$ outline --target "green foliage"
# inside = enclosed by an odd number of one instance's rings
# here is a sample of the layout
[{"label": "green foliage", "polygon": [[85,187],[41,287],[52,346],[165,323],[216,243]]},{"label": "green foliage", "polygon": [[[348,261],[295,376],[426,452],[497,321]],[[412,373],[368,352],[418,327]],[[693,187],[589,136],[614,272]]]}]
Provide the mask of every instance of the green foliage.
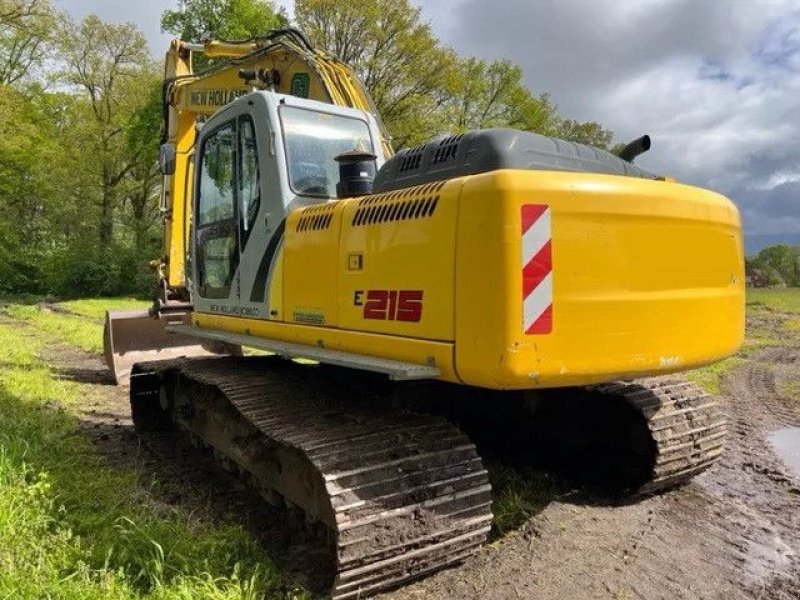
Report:
[{"label": "green foliage", "polygon": [[[149,57],[143,36],[130,25],[108,25],[91,15],[78,24],[63,16],[59,32],[50,31],[50,46],[59,49],[53,63],[59,65],[57,91],[48,90],[31,81],[12,86],[0,84],[0,292],[40,294],[53,293],[68,297],[89,294],[149,293],[154,283],[146,263],[158,254],[160,239],[157,193],[159,179],[155,163],[160,122],[160,77]],[[25,22],[45,26],[53,14],[46,2],[28,0]]]},{"label": "green foliage", "polygon": [[[108,466],[89,441],[78,433],[74,410],[94,392],[88,386],[58,379],[38,356],[58,340],[37,327],[43,323],[32,321],[27,327],[6,319],[0,321],[0,343],[5,348],[0,377],[0,598],[139,598],[142,594],[165,599],[212,598],[216,599],[303,598],[304,593],[289,589],[253,538],[238,525],[205,522],[178,506],[165,505],[152,493],[159,487],[157,482],[140,482],[140,472]],[[94,336],[100,338],[100,324],[93,324]],[[13,314],[28,308],[11,307]],[[82,317],[64,317],[87,323]]]},{"label": "green foliage", "polygon": [[162,13],[161,26],[162,32],[173,34],[186,41],[201,42],[207,39],[242,40],[262,35],[270,30],[285,27],[288,23],[288,19],[282,9],[276,9],[274,3],[268,0],[186,0],[182,3],[182,9],[174,10],[167,10]]},{"label": "green foliage", "polygon": [[421,143],[440,133],[490,127],[513,127],[605,147],[610,141],[612,134],[595,123],[581,123],[561,119],[546,95],[535,95],[523,84],[521,68],[508,61],[489,62],[474,58],[460,58],[450,49],[442,45],[422,17],[421,9],[414,7],[409,0],[367,0],[357,3],[334,0],[296,0],[295,14],[298,25],[319,48],[351,65],[364,83],[393,138],[395,148]]},{"label": "green foliage", "polygon": [[800,286],[800,246],[793,246],[780,244],[763,248],[756,257],[748,258],[746,264],[747,272],[752,284],[760,287],[782,285],[793,287]]},{"label": "green foliage", "polygon": [[57,17],[49,0],[0,0],[0,84],[11,84],[25,80],[42,62],[46,54],[48,42],[52,41]]},{"label": "green foliage", "polygon": [[452,91],[447,100],[447,121],[451,123],[455,132],[462,132],[474,129],[497,127],[511,127],[530,131],[545,132],[553,127],[554,108],[545,94],[536,98],[523,84],[521,68],[506,60],[489,63],[475,58],[469,58],[458,61],[457,72]]},{"label": "green foliage", "polygon": [[[162,118],[161,70],[150,57],[142,33],[130,24],[109,24],[90,14],[79,22],[55,11],[51,0],[0,0],[0,293],[73,297],[127,294],[150,296],[155,279],[147,263],[160,254],[162,230],[159,208],[160,176],[156,163]],[[436,135],[482,127],[510,126],[602,146],[607,144],[611,134],[595,123],[582,123],[561,119],[546,94],[535,94],[524,85],[520,68],[509,62],[460,57],[436,38],[421,11],[408,0],[367,0],[357,3],[334,0],[297,0],[296,20],[318,47],[353,65],[374,99],[397,148],[425,141]],[[181,10],[164,11],[162,29],[196,42],[211,35],[220,38],[248,38],[288,24],[286,13],[267,0],[185,0]]]},{"label": "green foliage", "polygon": [[50,231],[51,224],[61,213],[65,197],[62,185],[66,166],[70,161],[66,148],[59,142],[56,128],[50,118],[50,105],[36,95],[36,89],[29,93],[0,84],[0,290],[29,293],[41,291],[41,282],[46,276],[45,261],[49,251],[48,245],[55,243]]},{"label": "green foliage", "polygon": [[457,65],[457,58],[454,52],[442,46],[432,33],[430,26],[421,20],[421,9],[413,7],[408,0],[366,0],[362,2],[344,2],[340,0],[298,0],[295,4],[295,15],[298,25],[316,46],[352,66],[373,98],[379,113],[393,136],[395,148],[418,143],[445,129],[438,106],[447,97]]},{"label": "green foliage", "polygon": [[589,145],[600,148],[609,149],[613,137],[613,133],[595,122],[580,122],[568,119],[558,119],[550,135],[562,139]]}]

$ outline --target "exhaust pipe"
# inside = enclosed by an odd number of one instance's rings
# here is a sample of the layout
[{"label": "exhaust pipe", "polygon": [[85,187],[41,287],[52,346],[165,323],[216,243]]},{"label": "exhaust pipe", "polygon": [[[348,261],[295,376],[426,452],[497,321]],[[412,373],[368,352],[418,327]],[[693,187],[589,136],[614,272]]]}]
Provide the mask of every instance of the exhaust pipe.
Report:
[{"label": "exhaust pipe", "polygon": [[651,140],[649,135],[644,135],[630,142],[621,149],[618,154],[618,157],[628,162],[633,162],[636,157],[648,151],[651,146]]}]

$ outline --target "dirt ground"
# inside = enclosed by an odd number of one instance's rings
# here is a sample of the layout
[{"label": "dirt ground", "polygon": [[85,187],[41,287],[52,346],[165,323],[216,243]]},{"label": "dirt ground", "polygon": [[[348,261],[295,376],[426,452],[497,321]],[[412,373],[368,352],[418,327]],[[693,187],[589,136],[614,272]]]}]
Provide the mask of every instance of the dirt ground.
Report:
[{"label": "dirt ground", "polygon": [[800,481],[770,448],[769,435],[779,429],[800,426],[800,402],[778,392],[786,378],[799,378],[800,349],[765,348],[727,376],[723,384],[723,400],[729,420],[729,443],[720,463],[684,488],[628,505],[586,504],[578,498],[555,499],[516,533],[487,549],[461,568],[446,571],[394,594],[390,598],[422,597],[463,599],[552,598],[733,599],[748,598],[797,600],[800,596]]},{"label": "dirt ground", "polygon": [[[490,544],[466,563],[384,596],[388,599],[412,598],[481,599],[550,598],[734,599],[753,598],[791,600],[800,599],[800,476],[771,449],[770,438],[775,431],[800,426],[800,399],[789,397],[800,381],[800,347],[763,347],[724,376],[721,399],[729,419],[729,443],[720,463],[686,487],[655,497],[627,504],[588,497],[580,491],[553,497],[547,506],[516,531]],[[208,454],[186,442],[165,440],[145,448],[133,431],[127,401],[127,389],[114,386],[98,357],[65,346],[52,348],[47,358],[63,376],[88,385],[87,403],[81,414],[82,427],[113,464],[138,467],[158,482],[157,493],[165,503],[194,505],[199,518],[229,518],[233,515],[256,535],[295,582],[303,584],[314,578],[314,542],[291,543],[285,513],[268,506],[233,477],[222,471]]]}]

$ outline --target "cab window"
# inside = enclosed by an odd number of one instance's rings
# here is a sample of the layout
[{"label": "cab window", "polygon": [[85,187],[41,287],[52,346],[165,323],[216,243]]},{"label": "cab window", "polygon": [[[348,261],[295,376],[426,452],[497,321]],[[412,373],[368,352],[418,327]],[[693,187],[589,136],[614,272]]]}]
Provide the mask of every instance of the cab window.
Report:
[{"label": "cab window", "polygon": [[233,278],[238,262],[238,256],[235,213],[237,156],[236,131],[235,123],[230,123],[219,128],[204,140],[201,152],[198,196],[196,216],[196,240],[198,291],[201,297],[212,299],[229,298]]},{"label": "cab window", "polygon": [[329,198],[336,197],[336,184],[338,180],[338,166],[335,160],[336,156],[345,152],[355,150],[366,152],[373,152],[373,144],[367,122],[360,119],[284,105],[280,107],[279,112],[284,138],[289,183],[293,193],[300,195],[325,197]]},{"label": "cab window", "polygon": [[254,125],[250,117],[241,117],[239,121],[239,155],[241,159],[238,179],[239,183],[238,188],[240,215],[240,232],[241,248],[244,249],[256,221],[260,206],[260,182],[257,145]]}]

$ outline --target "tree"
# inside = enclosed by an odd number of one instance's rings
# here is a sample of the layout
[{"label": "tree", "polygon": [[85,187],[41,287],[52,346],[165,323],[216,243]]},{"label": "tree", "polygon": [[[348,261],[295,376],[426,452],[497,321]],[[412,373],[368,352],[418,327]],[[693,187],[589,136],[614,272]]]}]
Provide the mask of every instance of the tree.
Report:
[{"label": "tree", "polygon": [[124,205],[131,210],[125,221],[132,231],[133,247],[151,257],[155,256],[156,249],[147,236],[156,228],[160,219],[158,196],[161,180],[161,176],[158,166],[158,140],[162,125],[162,101],[160,81],[152,81],[146,102],[134,111],[126,131],[126,141],[127,151],[134,161],[128,184],[124,192]]},{"label": "tree", "polygon": [[800,246],[793,246],[780,244],[763,248],[755,259],[751,261],[751,266],[767,274],[771,283],[781,283],[793,287],[800,286]]},{"label": "tree", "polygon": [[398,147],[423,141],[435,133],[446,129],[439,107],[451,93],[458,62],[454,52],[442,46],[433,34],[428,24],[422,22],[420,9],[411,6],[409,0],[366,0],[357,3],[340,0],[297,0],[295,6],[296,20],[299,26],[319,48],[352,66],[375,102],[378,111],[394,138],[394,145]]},{"label": "tree", "polygon": [[25,78],[33,68],[39,65],[45,56],[47,42],[51,40],[56,21],[55,12],[48,0],[0,0],[0,84],[12,84]]},{"label": "tree", "polygon": [[145,38],[132,24],[106,24],[92,14],[78,24],[68,20],[61,34],[61,49],[65,67],[61,80],[81,91],[86,101],[84,116],[85,121],[81,139],[75,139],[88,159],[84,168],[96,170],[99,188],[100,214],[98,228],[98,240],[101,248],[108,248],[113,238],[114,212],[121,199],[121,188],[125,179],[141,158],[128,152],[125,136],[125,132],[134,113],[148,98],[142,98],[141,89],[148,89],[157,72],[150,59]]},{"label": "tree", "polygon": [[184,40],[198,42],[211,38],[230,40],[249,39],[263,34],[272,29],[284,27],[288,24],[288,19],[283,9],[277,9],[271,1],[265,0],[184,0],[178,10],[167,10],[162,13],[161,24],[162,32],[174,34]]},{"label": "tree", "polygon": [[449,107],[447,121],[451,123],[454,131],[461,132],[473,129],[497,127],[510,127],[537,132],[544,133],[553,128],[557,119],[555,109],[546,95],[535,96],[523,85],[521,69],[509,61],[503,60],[490,63],[476,58],[470,58],[459,61],[457,82],[447,102]]},{"label": "tree", "polygon": [[605,149],[609,149],[613,137],[613,133],[595,122],[580,122],[568,119],[559,119],[549,134],[555,137]]},{"label": "tree", "polygon": [[43,275],[41,267],[47,241],[47,210],[58,190],[51,187],[47,162],[58,161],[52,139],[47,135],[48,128],[41,112],[28,97],[8,86],[0,85],[0,290],[20,292],[36,292]]},{"label": "tree", "polygon": [[611,133],[596,123],[582,123],[561,119],[546,94],[536,96],[523,84],[521,68],[507,60],[488,62],[475,58],[460,58],[437,40],[428,24],[422,21],[420,9],[412,6],[409,0],[367,0],[357,3],[340,0],[296,0],[295,7],[297,23],[318,47],[352,66],[365,85],[392,136],[396,148],[425,141],[438,133],[464,131],[477,128],[512,127],[605,147],[611,139]]},{"label": "tree", "polygon": [[50,6],[48,0],[0,0],[0,23],[4,26],[21,26],[25,19],[36,15],[45,8],[49,9]]}]

